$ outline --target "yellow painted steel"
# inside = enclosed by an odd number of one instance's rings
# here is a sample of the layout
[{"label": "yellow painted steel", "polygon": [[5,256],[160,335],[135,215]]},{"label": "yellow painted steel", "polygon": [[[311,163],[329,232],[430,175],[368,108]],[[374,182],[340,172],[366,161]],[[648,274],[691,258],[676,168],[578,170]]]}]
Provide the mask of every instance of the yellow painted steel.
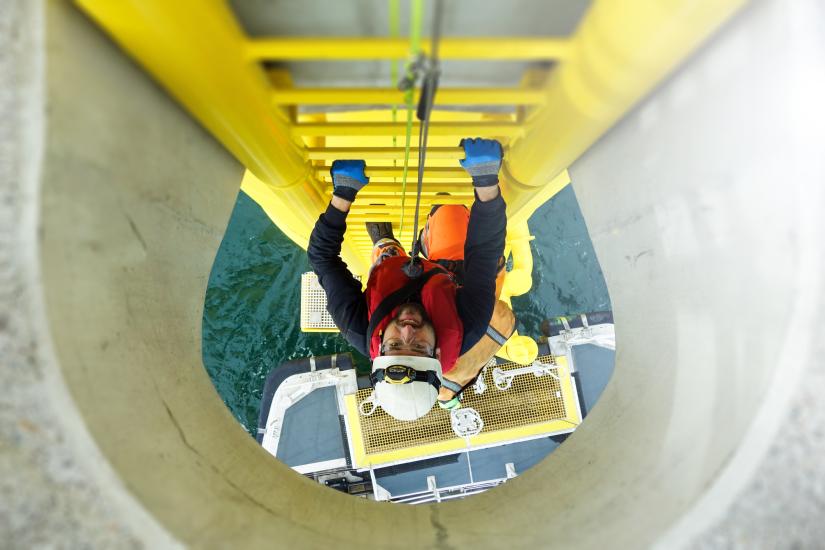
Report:
[{"label": "yellow painted steel", "polygon": [[[246,48],[246,57],[251,60],[313,60],[406,59],[409,52],[409,41],[405,38],[352,37],[347,38],[306,37],[275,37],[250,40]],[[505,60],[564,60],[568,54],[568,40],[564,38],[535,38],[513,37],[479,38],[450,38],[441,38],[439,46],[439,57],[445,60],[454,59]],[[420,44],[424,52],[429,54],[430,38],[424,38]]]},{"label": "yellow painted steel", "polygon": [[[440,181],[424,180],[422,188],[422,195],[432,195],[438,193],[447,193],[451,196],[456,195],[464,195],[472,198],[473,192],[472,186],[465,182],[447,181]],[[358,196],[359,202],[367,202],[364,198],[374,195],[380,195],[382,199],[386,199],[386,194],[394,194],[400,192],[401,184],[398,182],[382,182],[376,181],[371,183],[360,192]],[[332,189],[332,185],[328,183],[327,190],[331,195]]]},{"label": "yellow painted steel", "polygon": [[[364,442],[362,425],[355,393],[344,396],[344,404],[346,411],[346,427],[352,447],[353,464],[360,469],[385,465],[443,455],[462,450],[475,449],[571,431],[575,427],[582,422],[580,411],[576,404],[578,400],[566,357],[558,355],[555,359],[557,367],[556,372],[564,406],[564,418],[545,422],[512,425],[500,430],[482,432],[476,435],[465,438],[456,437],[448,440],[382,452],[368,453]],[[500,392],[490,384],[487,391]]]},{"label": "yellow painted steel", "polygon": [[[246,41],[232,14],[223,2],[186,0],[173,2],[128,0],[113,2],[94,0],[78,0],[77,4],[145,67],[159,81],[251,171],[274,186],[293,186],[307,178],[308,172],[299,150],[290,139],[288,122],[277,118],[269,100],[270,92],[259,67],[245,63],[243,57]],[[198,13],[197,24],[193,24],[192,13]],[[270,153],[273,148],[280,152],[277,156]]]},{"label": "yellow painted steel", "polygon": [[[406,124],[398,122],[322,122],[320,123],[301,123],[293,126],[293,135],[297,137],[308,136],[401,136],[406,134]],[[508,137],[518,135],[522,127],[516,122],[432,122],[429,126],[429,136],[451,136],[457,138],[471,136]],[[419,125],[416,121],[413,125],[413,132],[417,134],[419,130]]]},{"label": "yellow painted steel", "polygon": [[[339,158],[366,158],[374,178],[352,212],[341,255],[355,274],[366,276],[371,248],[362,220],[391,221],[397,232],[400,204],[397,160],[403,157],[403,148],[393,146],[393,138],[405,134],[405,124],[392,121],[391,110],[300,114],[293,104],[350,103],[395,101],[398,94],[392,90],[294,90],[284,69],[266,70],[259,61],[382,59],[405,59],[409,50],[406,38],[247,38],[224,1],[216,0],[120,0],[76,0],[77,4],[150,73],[248,169],[241,186],[291,239],[305,248],[314,222],[326,206],[331,192],[323,162]],[[435,102],[462,104],[466,109],[434,112],[430,132],[427,168],[439,181],[425,180],[421,222],[440,191],[451,193],[449,201],[472,203],[470,183],[443,180],[458,176],[459,138],[480,136],[499,139],[506,147],[501,190],[508,204],[508,247],[516,268],[505,277],[504,299],[529,291],[532,265],[527,221],[534,211],[570,181],[564,170],[745,0],[626,0],[622,2],[595,0],[571,38],[444,38],[439,52],[441,59],[520,60],[558,60],[551,70],[529,68],[518,90],[441,90]],[[535,344],[516,334],[502,352],[521,363],[534,355]],[[486,113],[478,107],[493,102],[517,104],[514,114]],[[403,244],[412,242],[410,223],[398,237]]]},{"label": "yellow painted steel", "polygon": [[[393,88],[291,88],[291,89],[275,89],[272,94],[273,104],[280,105],[384,105],[404,103],[404,92]],[[438,90],[438,105],[541,105],[545,100],[546,94],[541,89],[505,88],[444,88]],[[414,94],[414,101],[418,103],[420,88]]]},{"label": "yellow painted steel", "polygon": [[[339,147],[317,148],[312,147],[305,150],[306,157],[310,160],[360,159],[371,160],[400,160],[404,158],[404,149],[400,147]],[[427,147],[427,159],[431,161],[435,159],[445,159],[456,160],[464,158],[464,150],[460,147]],[[411,157],[417,158],[419,150],[417,147],[411,147]]]},{"label": "yellow painted steel", "polygon": [[[459,166],[454,168],[450,167],[436,167],[426,166],[423,175],[425,179],[461,179],[470,182],[471,178],[467,172]],[[384,167],[368,166],[365,172],[372,182],[374,178],[401,178],[403,167]],[[329,166],[319,166],[315,169],[318,176],[331,179]]]},{"label": "yellow painted steel", "polygon": [[[397,238],[407,247],[412,241],[412,223],[405,223],[404,232],[400,232],[401,185],[400,176],[393,182],[391,175],[399,175],[392,165],[403,153],[403,147],[392,148],[392,136],[325,136],[325,147],[306,149],[314,153],[315,159],[310,160],[325,177],[329,169],[324,167],[331,158],[367,158],[369,168],[385,175],[376,177],[359,194],[348,217],[348,231],[345,239],[368,259],[373,248],[364,226],[364,221],[387,221],[392,223]],[[419,221],[423,224],[431,206],[437,203],[461,204],[470,205],[473,199],[473,190],[469,181],[451,180],[432,181],[428,179],[424,183]],[[463,150],[457,146],[460,138],[456,136],[434,136],[429,140],[437,154],[428,157],[427,166],[438,169],[448,169],[455,175],[459,169],[458,159],[463,157]],[[391,121],[391,110],[327,113],[326,118],[329,123],[386,122]],[[438,120],[448,119],[463,123],[483,122],[486,118],[478,113],[440,113],[435,113]],[[407,222],[414,211],[414,201],[407,201]],[[324,185],[324,193],[331,194],[333,186],[328,181]],[[370,158],[370,151],[377,151],[378,158]],[[435,193],[451,193],[447,197]]]},{"label": "yellow painted steel", "polygon": [[[263,69],[247,62],[245,52],[248,41],[225,3],[218,0],[183,0],[172,2],[160,0],[126,0],[115,2],[100,0],[77,0],[78,5],[151,74],[250,171],[244,178],[243,187],[268,213],[285,233],[299,245],[306,246],[311,228],[327,201],[322,185],[314,176],[290,130],[290,124],[271,103],[271,91]],[[342,253],[348,264],[358,271],[365,271],[364,259],[345,243]]]},{"label": "yellow painted steel", "polygon": [[[377,214],[388,214],[392,216],[400,216],[401,208],[397,206],[380,206],[372,204],[366,204],[357,209],[351,210],[350,215],[353,217],[347,219],[352,219],[367,218],[372,215]],[[433,204],[465,204],[469,200],[465,197],[458,197],[448,198],[442,201],[440,196],[435,200],[431,200]],[[415,209],[414,206],[405,207],[404,210],[407,215],[412,215]]]},{"label": "yellow painted steel", "polygon": [[597,0],[589,8],[571,40],[568,59],[551,73],[546,86],[547,102],[529,120],[523,134],[512,143],[506,162],[508,208],[511,215],[529,217],[541,198],[534,193],[571,164],[624,114],[733,13],[744,4],[746,0],[624,0],[620,2]]},{"label": "yellow painted steel", "polygon": [[[513,259],[512,268],[506,275],[500,296],[500,299],[511,305],[511,298],[528,292],[532,286],[532,280],[533,260],[529,242],[535,238],[530,233],[526,220],[517,223],[509,222],[507,232],[507,241],[505,254],[509,253]],[[516,330],[495,355],[522,364],[529,364],[538,356],[538,346],[532,338],[521,335]]]}]

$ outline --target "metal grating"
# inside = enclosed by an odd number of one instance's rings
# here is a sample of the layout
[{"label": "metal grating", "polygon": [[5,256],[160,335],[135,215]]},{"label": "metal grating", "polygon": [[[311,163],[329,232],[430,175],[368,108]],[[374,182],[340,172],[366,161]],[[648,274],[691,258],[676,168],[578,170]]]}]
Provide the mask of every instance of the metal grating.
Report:
[{"label": "metal grating", "polygon": [[[482,434],[567,418],[563,394],[559,380],[550,374],[538,377],[531,374],[516,376],[508,390],[502,392],[493,384],[492,369],[488,368],[484,379],[488,389],[481,395],[477,395],[471,388],[464,392],[463,407],[472,407],[479,413],[484,422]],[[364,449],[367,455],[453,440],[457,437],[452,428],[449,412],[435,406],[429,413],[414,423],[398,421],[379,408],[370,416],[359,416]],[[357,391],[356,398],[358,403],[370,396],[372,388]],[[538,358],[541,363],[555,365],[555,358],[549,354]],[[521,366],[514,363],[505,363],[497,366],[503,370],[513,370]]]},{"label": "metal grating", "polygon": [[[326,295],[317,278],[315,272],[307,272],[302,274],[301,281],[301,330],[307,332],[337,332],[338,329],[327,310],[327,304]],[[360,277],[356,277],[360,282]]]}]

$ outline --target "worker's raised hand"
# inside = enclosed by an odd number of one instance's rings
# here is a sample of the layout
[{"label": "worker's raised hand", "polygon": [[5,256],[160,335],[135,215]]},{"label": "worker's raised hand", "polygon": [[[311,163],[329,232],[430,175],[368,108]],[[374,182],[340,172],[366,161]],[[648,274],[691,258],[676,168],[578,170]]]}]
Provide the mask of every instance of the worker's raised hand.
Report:
[{"label": "worker's raised hand", "polygon": [[474,187],[486,187],[498,184],[498,174],[502,161],[502,148],[500,143],[496,140],[478,138],[472,139],[466,138],[461,140],[459,146],[464,147],[465,158],[460,161],[461,166],[471,175]]},{"label": "worker's raised hand", "polygon": [[366,164],[364,160],[335,160],[332,165],[330,171],[333,181],[334,190],[332,194],[351,202],[355,199],[357,192],[368,183],[369,179],[365,175]]}]

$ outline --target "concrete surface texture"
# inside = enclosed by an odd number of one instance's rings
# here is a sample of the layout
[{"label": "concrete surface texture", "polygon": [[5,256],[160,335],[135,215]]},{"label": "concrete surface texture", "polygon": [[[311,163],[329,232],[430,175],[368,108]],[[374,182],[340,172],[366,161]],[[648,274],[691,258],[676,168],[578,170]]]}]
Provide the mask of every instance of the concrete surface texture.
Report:
[{"label": "concrete surface texture", "polygon": [[0,179],[0,376],[0,521],[0,548],[138,548],[148,543],[171,547],[171,538],[134,502],[92,440],[67,390],[52,352],[43,317],[42,290],[37,258],[38,192],[44,143],[43,14],[40,2],[0,2]]},{"label": "concrete surface texture", "polygon": [[[809,78],[824,56],[823,33],[811,25],[822,15],[819,3],[754,2],[684,67],[580,159],[570,171],[613,300],[617,334],[616,378],[607,393],[628,383],[610,422],[631,422],[633,433],[611,427],[599,442],[622,457],[627,453],[645,464],[645,475],[626,475],[626,493],[612,500],[626,524],[646,531],[664,531],[655,547],[818,548],[823,540],[815,521],[823,512],[822,430],[811,430],[824,407],[807,393],[821,377],[822,361],[816,337],[823,332],[822,317],[821,188],[823,162],[816,150],[823,137],[823,112],[814,105],[823,80]],[[664,515],[669,506],[682,509],[673,514],[670,527],[653,525],[662,515],[639,516],[640,508],[651,508]],[[607,468],[631,469],[620,460]],[[615,200],[599,200],[605,192]],[[601,479],[597,491],[608,490]]]},{"label": "concrete surface texture", "polygon": [[614,302],[618,345],[615,377],[586,423],[547,460],[504,486],[468,500],[433,506],[404,507],[361,501],[318,487],[272,459],[236,425],[212,388],[200,362],[200,319],[208,272],[236,195],[242,168],[70,4],[56,0],[43,3],[5,0],[0,17],[3,136],[0,142],[0,245],[0,383],[0,538],[8,547],[289,547],[364,547],[408,548],[573,547],[817,548],[823,539],[815,518],[823,517],[823,401],[814,392],[822,377],[822,348],[812,346],[823,329],[822,311],[822,122],[815,103],[823,96],[821,6],[815,0],[755,2],[570,169]]},{"label": "concrete surface texture", "polygon": [[[811,347],[805,370],[788,406],[781,416],[782,424],[780,434],[771,443],[767,453],[729,509],[704,532],[694,538],[692,545],[698,548],[770,548],[813,549],[822,548],[825,543],[825,478],[822,471],[825,454],[825,406],[822,399],[822,390],[825,386],[825,341],[820,339]],[[815,326],[818,334],[825,334],[825,318],[821,315]]]}]

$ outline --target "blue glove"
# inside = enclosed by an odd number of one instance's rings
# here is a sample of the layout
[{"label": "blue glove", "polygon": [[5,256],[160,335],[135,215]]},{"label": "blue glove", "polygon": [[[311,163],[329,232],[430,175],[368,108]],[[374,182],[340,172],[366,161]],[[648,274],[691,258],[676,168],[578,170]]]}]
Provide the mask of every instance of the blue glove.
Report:
[{"label": "blue glove", "polygon": [[364,160],[335,160],[332,165],[330,171],[333,181],[334,190],[332,194],[351,202],[355,199],[357,192],[368,183],[369,179],[365,175],[366,164]]},{"label": "blue glove", "polygon": [[465,152],[465,159],[459,161],[461,166],[471,175],[474,187],[486,187],[498,184],[498,174],[502,161],[502,148],[500,143],[495,140],[478,138],[474,139],[466,138],[461,140],[459,146],[463,147]]}]

